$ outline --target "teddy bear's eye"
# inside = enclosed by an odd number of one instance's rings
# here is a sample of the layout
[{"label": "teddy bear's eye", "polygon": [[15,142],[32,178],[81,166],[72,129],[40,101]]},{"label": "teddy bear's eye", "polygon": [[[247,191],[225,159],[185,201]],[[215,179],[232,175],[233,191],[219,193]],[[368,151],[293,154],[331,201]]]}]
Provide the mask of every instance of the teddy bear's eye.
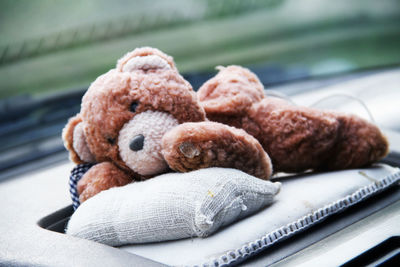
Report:
[{"label": "teddy bear's eye", "polygon": [[112,145],[116,144],[115,143],[115,138],[108,137],[107,140],[108,143]]},{"label": "teddy bear's eye", "polygon": [[138,107],[139,103],[135,101],[133,102],[132,102],[130,106],[130,110],[131,112],[135,112],[137,107]]}]

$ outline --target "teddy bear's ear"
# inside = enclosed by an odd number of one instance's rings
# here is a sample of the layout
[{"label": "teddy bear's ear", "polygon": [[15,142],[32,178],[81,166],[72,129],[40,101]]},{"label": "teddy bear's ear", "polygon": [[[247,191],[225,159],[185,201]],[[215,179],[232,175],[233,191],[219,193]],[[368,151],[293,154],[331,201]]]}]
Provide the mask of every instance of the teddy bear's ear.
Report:
[{"label": "teddy bear's ear", "polygon": [[120,59],[119,59],[116,67],[118,71],[125,72],[130,72],[138,70],[146,71],[152,69],[172,69],[177,71],[172,57],[166,54],[155,48],[147,47],[141,47],[143,48],[138,48],[128,53]]},{"label": "teddy bear's ear", "polygon": [[264,89],[262,84],[254,73],[247,69],[239,66],[232,65],[227,67],[217,67],[219,73],[202,85],[198,92],[199,101],[204,108],[207,114],[218,115],[237,115],[246,111],[254,103],[260,101],[264,96]]},{"label": "teddy bear's ear", "polygon": [[77,164],[88,163],[95,163],[95,157],[91,152],[87,144],[85,135],[83,131],[83,125],[81,116],[78,114],[70,119],[66,125],[63,130],[62,135],[63,140],[65,148],[69,151],[71,161]]}]

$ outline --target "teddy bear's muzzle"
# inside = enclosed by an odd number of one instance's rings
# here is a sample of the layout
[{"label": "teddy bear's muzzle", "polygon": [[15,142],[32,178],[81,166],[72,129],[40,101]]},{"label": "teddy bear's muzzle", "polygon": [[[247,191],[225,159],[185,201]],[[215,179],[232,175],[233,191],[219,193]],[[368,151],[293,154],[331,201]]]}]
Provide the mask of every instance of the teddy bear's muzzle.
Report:
[{"label": "teddy bear's muzzle", "polygon": [[120,157],[127,166],[138,174],[146,176],[151,175],[155,175],[163,172],[169,168],[162,154],[162,149],[161,140],[165,133],[180,123],[170,114],[163,112],[149,110],[136,115],[122,127],[119,133],[118,140],[118,145]]}]

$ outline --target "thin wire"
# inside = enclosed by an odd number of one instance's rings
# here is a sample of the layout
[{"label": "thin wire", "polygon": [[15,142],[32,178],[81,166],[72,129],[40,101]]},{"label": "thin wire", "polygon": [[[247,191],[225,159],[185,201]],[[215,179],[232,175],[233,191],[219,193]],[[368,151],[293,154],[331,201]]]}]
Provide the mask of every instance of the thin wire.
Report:
[{"label": "thin wire", "polygon": [[265,90],[265,95],[279,98],[286,100],[292,104],[294,105],[298,105],[297,104],[293,102],[293,101],[290,97],[283,93],[275,90]]},{"label": "thin wire", "polygon": [[[341,91],[336,91],[331,94],[320,99],[313,103],[313,104],[309,105],[309,107],[315,107],[321,103],[329,99],[336,97],[345,97],[356,101],[357,102],[364,108],[368,115],[371,122],[375,123],[375,120],[370,110],[363,100],[356,96],[350,93]],[[265,95],[280,98],[286,100],[292,104],[297,105],[290,97],[283,93],[275,90],[265,90]]]},{"label": "thin wire", "polygon": [[337,96],[344,97],[357,101],[355,102],[357,102],[364,108],[368,115],[370,119],[374,124],[375,122],[375,120],[370,110],[363,100],[356,96],[350,93],[346,92],[338,91],[339,92],[335,92],[330,95],[324,97],[311,104],[310,107],[315,107],[324,101],[325,101],[334,97],[339,97]]}]

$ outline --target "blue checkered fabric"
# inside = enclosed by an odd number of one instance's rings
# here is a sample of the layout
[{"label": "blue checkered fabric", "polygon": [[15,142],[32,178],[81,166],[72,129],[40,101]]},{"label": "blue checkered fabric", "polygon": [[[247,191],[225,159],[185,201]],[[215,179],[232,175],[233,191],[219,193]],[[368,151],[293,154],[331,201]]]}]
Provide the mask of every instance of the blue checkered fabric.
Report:
[{"label": "blue checkered fabric", "polygon": [[79,206],[80,205],[79,198],[77,190],[77,184],[78,182],[82,177],[93,165],[94,164],[80,164],[78,165],[72,169],[69,182],[69,189],[73,205],[74,210],[76,210]]}]

